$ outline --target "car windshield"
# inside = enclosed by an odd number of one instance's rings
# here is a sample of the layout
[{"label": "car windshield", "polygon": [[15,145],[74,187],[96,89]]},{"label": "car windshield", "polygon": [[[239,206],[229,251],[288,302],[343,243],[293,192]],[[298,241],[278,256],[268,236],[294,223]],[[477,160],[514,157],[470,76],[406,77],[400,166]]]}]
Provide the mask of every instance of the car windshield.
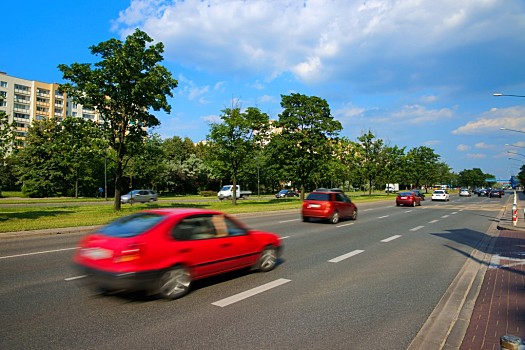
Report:
[{"label": "car windshield", "polygon": [[136,236],[146,231],[161,221],[165,217],[161,215],[150,213],[140,213],[119,219],[111,223],[99,230],[99,232],[107,236],[124,238]]},{"label": "car windshield", "polygon": [[288,192],[288,190],[282,190],[278,193],[283,194]]},{"label": "car windshield", "polygon": [[139,190],[134,190],[130,192],[125,195],[128,196],[133,195],[134,196],[138,194],[139,192]]},{"label": "car windshield", "polygon": [[434,190],[434,194],[444,194],[444,191],[440,190],[436,190],[435,192]]},{"label": "car windshield", "polygon": [[403,192],[399,193],[399,196],[411,196],[412,194],[412,192]]},{"label": "car windshield", "polygon": [[222,191],[227,191],[231,189],[233,187],[231,186],[223,186],[221,190]]},{"label": "car windshield", "polygon": [[307,196],[306,200],[310,200],[325,201],[329,201],[330,199],[330,194],[326,193],[317,193],[313,192],[315,193],[311,193]]}]

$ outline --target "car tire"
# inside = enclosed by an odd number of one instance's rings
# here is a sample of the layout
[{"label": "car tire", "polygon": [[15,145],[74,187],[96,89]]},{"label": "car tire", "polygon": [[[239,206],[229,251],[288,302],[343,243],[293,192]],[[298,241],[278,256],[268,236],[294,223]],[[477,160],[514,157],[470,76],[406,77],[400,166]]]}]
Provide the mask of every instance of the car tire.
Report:
[{"label": "car tire", "polygon": [[188,269],[182,266],[176,266],[170,269],[169,269],[162,274],[159,280],[158,290],[158,294],[162,297],[166,299],[173,300],[181,297],[187,294],[189,291],[191,283],[191,275],[188,270]]},{"label": "car tire", "polygon": [[310,220],[310,218],[305,216],[303,216],[302,219],[303,222],[309,222]]},{"label": "car tire", "polygon": [[332,215],[329,220],[330,223],[333,224],[337,224],[339,221],[339,215],[338,211],[334,211]]},{"label": "car tire", "polygon": [[258,271],[262,272],[266,272],[270,271],[276,267],[277,263],[277,252],[276,248],[272,246],[267,246],[261,253],[258,259],[257,263],[255,267]]},{"label": "car tire", "polygon": [[396,206],[400,206],[400,204],[398,203],[396,203]]},{"label": "car tire", "polygon": [[357,209],[354,209],[351,216],[350,215],[350,219],[355,221],[356,219],[357,221],[357,216],[358,214]]},{"label": "car tire", "polygon": [[414,200],[412,204],[412,207],[415,207],[416,205],[416,201]]}]

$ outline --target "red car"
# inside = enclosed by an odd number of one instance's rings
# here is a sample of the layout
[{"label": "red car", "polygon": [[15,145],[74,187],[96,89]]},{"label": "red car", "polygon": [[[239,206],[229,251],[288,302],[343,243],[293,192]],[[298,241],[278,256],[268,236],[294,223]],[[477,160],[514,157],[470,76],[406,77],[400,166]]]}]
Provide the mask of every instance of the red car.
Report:
[{"label": "red car", "polygon": [[413,191],[408,191],[410,192],[399,192],[396,198],[396,206],[405,205],[407,205],[415,207],[416,205],[420,206],[421,204],[421,197],[416,195]]},{"label": "red car", "polygon": [[192,281],[217,274],[248,267],[266,272],[272,270],[276,265],[282,249],[281,239],[276,234],[250,229],[234,218],[216,210],[182,209],[159,209],[142,211],[119,219],[93,233],[83,237],[74,256],[74,263],[86,276],[88,283],[103,290],[142,290],[170,299],[178,298],[188,293]]},{"label": "red car", "polygon": [[358,210],[356,206],[344,193],[327,190],[328,191],[317,191],[309,193],[307,197],[302,204],[302,212],[301,212],[303,221],[307,222],[312,218],[325,219],[334,224],[338,223],[341,218],[348,218],[353,220],[357,219]]}]

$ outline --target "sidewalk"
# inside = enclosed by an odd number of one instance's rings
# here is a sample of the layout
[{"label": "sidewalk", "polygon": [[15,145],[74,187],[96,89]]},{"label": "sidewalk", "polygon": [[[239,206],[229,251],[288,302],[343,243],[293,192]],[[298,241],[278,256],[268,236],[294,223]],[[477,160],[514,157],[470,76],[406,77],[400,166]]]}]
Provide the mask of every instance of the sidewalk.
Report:
[{"label": "sidewalk", "polygon": [[487,265],[481,286],[463,340],[459,349],[464,350],[477,350],[500,349],[500,338],[505,335],[513,335],[525,340],[525,221],[524,217],[525,195],[520,190],[517,194],[518,221],[515,227],[512,221],[512,207],[514,196],[508,195],[504,212],[498,224],[498,232],[488,250],[490,261],[483,262]]}]

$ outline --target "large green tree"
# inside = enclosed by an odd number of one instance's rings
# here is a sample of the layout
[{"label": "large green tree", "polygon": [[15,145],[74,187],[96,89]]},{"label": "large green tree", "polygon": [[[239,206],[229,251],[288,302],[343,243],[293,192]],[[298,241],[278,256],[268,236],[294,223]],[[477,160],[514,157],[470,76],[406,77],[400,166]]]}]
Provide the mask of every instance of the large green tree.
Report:
[{"label": "large green tree", "polygon": [[304,199],[305,186],[312,180],[312,176],[332,157],[333,142],[342,128],[341,123],[333,118],[327,101],[318,97],[293,93],[289,95],[281,95],[281,106],[283,110],[276,125],[282,131],[273,136],[269,145],[273,161],[281,167],[289,180],[299,183],[301,191],[301,199]]},{"label": "large green tree", "polygon": [[167,96],[173,96],[172,91],[178,84],[169,71],[162,65],[164,47],[163,43],[149,44],[154,41],[144,32],[137,29],[134,33],[128,36],[125,41],[112,39],[90,47],[91,54],[102,57],[100,61],[95,63],[74,63],[69,66],[64,64],[58,66],[63,74],[63,78],[69,82],[62,85],[61,89],[65,91],[77,102],[88,108],[95,108],[101,118],[105,138],[109,147],[114,150],[115,160],[115,188],[114,209],[121,210],[120,197],[123,187],[123,170],[135,151],[142,147],[147,134],[147,128],[157,126],[161,123],[150,111],[164,110],[169,113],[171,108],[167,101]]},{"label": "large green tree", "polygon": [[372,191],[372,190],[376,181],[382,177],[384,173],[384,168],[387,163],[387,158],[385,154],[385,150],[384,141],[381,139],[376,139],[375,135],[370,130],[359,137],[355,153],[356,161],[359,167],[359,171],[362,177],[367,180],[368,190],[370,196]]},{"label": "large green tree", "polygon": [[407,171],[410,177],[411,184],[418,188],[422,185],[431,186],[437,179],[437,166],[440,156],[434,152],[434,150],[425,146],[419,146],[409,150],[407,154]]},{"label": "large green tree", "polygon": [[[7,159],[9,155],[13,150],[15,138],[15,128],[13,123],[9,123],[8,115],[4,112],[0,110],[0,198],[2,194],[2,188],[7,185],[9,180],[10,168]],[[0,101],[2,100],[2,96],[0,96]]]},{"label": "large green tree", "polygon": [[223,174],[230,174],[233,186],[233,191],[232,202],[236,206],[236,187],[238,178],[243,168],[248,162],[249,158],[254,156],[259,144],[266,133],[269,122],[269,118],[267,114],[261,112],[258,108],[250,107],[243,111],[239,107],[223,109],[221,117],[222,122],[212,124],[207,139],[211,144],[213,150],[210,154],[212,157],[212,165],[219,167]]}]

